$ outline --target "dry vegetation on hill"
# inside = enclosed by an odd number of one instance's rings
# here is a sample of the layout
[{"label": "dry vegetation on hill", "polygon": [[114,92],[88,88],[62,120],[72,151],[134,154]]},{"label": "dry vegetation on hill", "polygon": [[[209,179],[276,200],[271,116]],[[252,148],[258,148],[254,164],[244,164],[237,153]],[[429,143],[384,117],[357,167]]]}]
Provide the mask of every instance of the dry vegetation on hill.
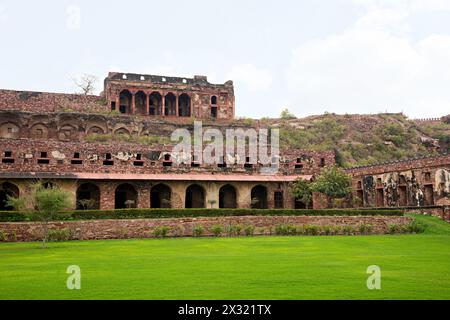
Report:
[{"label": "dry vegetation on hill", "polygon": [[281,146],[285,148],[291,147],[318,150],[335,150],[337,162],[344,167],[349,167],[359,165],[365,165],[411,157],[431,155],[450,151],[450,123],[440,122],[420,122],[412,121],[402,114],[350,115],[324,114],[326,115],[315,116],[299,119],[289,117],[282,119],[263,119],[271,128],[280,128]]}]

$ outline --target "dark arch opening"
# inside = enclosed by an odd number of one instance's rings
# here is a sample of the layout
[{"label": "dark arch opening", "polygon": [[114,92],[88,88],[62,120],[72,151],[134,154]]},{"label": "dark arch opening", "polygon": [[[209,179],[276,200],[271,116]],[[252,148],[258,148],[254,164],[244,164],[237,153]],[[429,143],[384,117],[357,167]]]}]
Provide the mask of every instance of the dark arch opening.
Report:
[{"label": "dark arch opening", "polygon": [[150,95],[149,100],[149,105],[150,103],[149,110],[149,114],[152,115],[159,115],[162,113],[160,112],[162,105],[162,97],[160,93],[158,92],[154,92]]},{"label": "dark arch opening", "polygon": [[160,184],[155,186],[151,189],[151,208],[171,208],[171,188],[164,184]]},{"label": "dark arch opening", "polygon": [[231,185],[226,185],[222,187],[221,187],[219,191],[219,208],[237,208],[237,204],[236,199],[237,199],[236,192],[235,188]]},{"label": "dark arch opening", "polygon": [[115,191],[115,209],[136,208],[137,206],[137,192],[135,188],[131,185],[129,184],[122,184],[117,187]]},{"label": "dark arch opening", "polygon": [[191,115],[190,109],[191,107],[191,100],[188,94],[183,93],[185,94],[180,95],[179,98],[179,116],[182,117],[190,117]]},{"label": "dark arch opening", "polygon": [[19,188],[15,185],[11,183],[7,182],[6,182],[0,185],[0,211],[10,211],[14,209],[14,208],[7,206],[6,202],[8,198],[8,196],[11,197],[18,198],[19,196]]},{"label": "dark arch opening", "polygon": [[192,185],[187,188],[186,193],[185,207],[188,208],[205,208],[205,192],[203,188],[201,186],[197,185]]},{"label": "dark arch opening", "polygon": [[89,183],[84,183],[77,188],[76,197],[76,206],[77,210],[96,210],[100,208],[100,189],[95,184]]},{"label": "dark arch opening", "polygon": [[176,115],[176,96],[172,93],[168,93],[165,97],[165,106],[164,115],[167,116]]},{"label": "dark arch opening", "polygon": [[217,105],[217,96],[212,96],[211,99],[211,105]]},{"label": "dark arch opening", "polygon": [[141,91],[138,91],[135,96],[135,100],[136,112],[138,114],[147,114],[147,101],[147,97],[145,93]]},{"label": "dark arch opening", "polygon": [[129,90],[123,90],[120,94],[120,101],[119,112],[124,114],[128,114],[131,113],[132,95]]},{"label": "dark arch opening", "polygon": [[254,209],[266,209],[268,208],[267,195],[267,188],[264,186],[258,185],[253,188],[251,192],[251,208]]}]

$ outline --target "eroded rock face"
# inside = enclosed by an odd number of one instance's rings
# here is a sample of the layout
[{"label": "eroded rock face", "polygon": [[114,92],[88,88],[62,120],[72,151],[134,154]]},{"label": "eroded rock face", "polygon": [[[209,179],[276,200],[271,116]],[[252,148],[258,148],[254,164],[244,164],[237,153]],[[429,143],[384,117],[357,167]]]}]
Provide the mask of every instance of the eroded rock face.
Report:
[{"label": "eroded rock face", "polygon": [[398,206],[398,201],[399,197],[398,190],[398,174],[396,173],[389,173],[384,175],[383,176],[383,187],[384,193],[387,203],[388,207],[394,207]]},{"label": "eroded rock face", "polygon": [[444,197],[446,197],[450,198],[450,170],[442,169],[436,171],[435,178],[435,190],[437,190],[437,193]]}]

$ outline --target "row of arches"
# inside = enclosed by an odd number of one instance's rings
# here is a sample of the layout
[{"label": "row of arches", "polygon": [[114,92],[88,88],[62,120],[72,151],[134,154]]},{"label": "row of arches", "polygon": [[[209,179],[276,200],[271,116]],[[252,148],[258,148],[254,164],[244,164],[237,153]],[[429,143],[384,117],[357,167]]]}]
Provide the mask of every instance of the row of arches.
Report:
[{"label": "row of arches", "polygon": [[[100,189],[95,184],[89,183],[85,183],[78,187],[76,196],[77,200],[77,210],[95,209],[99,209],[100,205]],[[136,208],[138,200],[138,193],[135,187],[130,184],[127,183],[117,186],[114,192],[114,209]],[[172,191],[170,187],[165,184],[159,184],[152,187],[150,193],[150,200],[151,208],[172,208]],[[207,208],[206,192],[204,188],[197,184],[192,184],[185,190],[185,208]],[[219,191],[219,208],[237,208],[237,192],[234,186],[228,184],[221,187]],[[265,209],[268,207],[267,194],[267,187],[258,185],[254,187],[251,192],[251,207],[257,209]]]},{"label": "row of arches", "polygon": [[[178,96],[172,93],[169,93],[163,96],[158,92],[154,92],[148,95],[142,91],[139,91],[134,94],[127,90],[120,91],[118,111],[124,114],[133,114],[152,115],[156,116],[161,115],[168,116],[191,117],[191,98],[188,94],[184,93]],[[112,102],[112,109],[115,110],[116,106],[116,102]]]},{"label": "row of arches", "polygon": [[[92,183],[84,183],[77,188],[76,195],[76,206],[77,210],[94,210],[100,208],[100,190],[98,186]],[[128,183],[117,186],[114,192],[114,209],[136,208],[138,201],[138,193],[135,187]],[[167,184],[159,184],[152,187],[150,193],[150,200],[151,208],[172,208],[172,190]],[[206,208],[208,204],[206,198],[206,192],[204,188],[197,184],[192,184],[185,190],[185,208]],[[228,184],[221,187],[219,191],[219,208],[237,208],[237,192],[234,186]],[[267,194],[267,188],[261,185],[257,185],[251,191],[251,208],[258,209],[265,209],[268,207]],[[15,197],[19,197],[19,188],[15,185],[8,182],[0,184],[0,211],[5,210],[13,210],[6,203],[8,196]],[[47,182],[44,187],[52,187],[51,182]]]}]

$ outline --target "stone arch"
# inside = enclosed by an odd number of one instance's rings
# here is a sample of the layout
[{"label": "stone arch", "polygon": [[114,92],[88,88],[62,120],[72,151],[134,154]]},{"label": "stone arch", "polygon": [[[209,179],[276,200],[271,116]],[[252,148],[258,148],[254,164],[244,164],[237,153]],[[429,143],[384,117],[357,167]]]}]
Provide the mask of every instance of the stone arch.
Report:
[{"label": "stone arch", "polygon": [[185,204],[185,208],[205,208],[205,202],[206,196],[204,188],[197,184],[194,184],[189,186],[186,190]]},{"label": "stone arch", "polygon": [[219,208],[237,208],[237,197],[236,188],[233,186],[229,184],[222,186],[219,191]]},{"label": "stone arch", "polygon": [[190,117],[191,115],[191,99],[189,95],[185,93],[184,93],[180,95],[178,99],[179,112],[178,116],[181,117]]},{"label": "stone arch", "polygon": [[171,201],[172,195],[172,191],[170,187],[164,184],[159,184],[151,188],[151,193],[150,197],[151,208],[171,208],[172,206]]},{"label": "stone arch", "polygon": [[93,125],[89,127],[87,131],[87,135],[96,134],[104,134],[106,133],[106,129],[105,129],[100,126],[96,125]]},{"label": "stone arch", "polygon": [[150,94],[149,101],[149,114],[152,115],[159,115],[161,114],[162,102],[162,95],[158,92],[153,92]]},{"label": "stone arch", "polygon": [[5,138],[16,139],[20,137],[20,127],[16,124],[12,122],[5,122],[7,123],[3,123],[0,127],[0,136],[1,138]]},{"label": "stone arch", "polygon": [[167,116],[176,115],[176,97],[173,93],[169,92],[165,97],[165,106],[164,115]]},{"label": "stone arch", "polygon": [[114,135],[118,135],[131,136],[131,134],[129,130],[126,128],[124,127],[120,127],[118,128],[114,131]]},{"label": "stone arch", "polygon": [[254,209],[267,209],[268,207],[268,201],[267,194],[268,196],[267,187],[260,185],[256,185],[258,186],[253,187],[251,191],[251,208]]},{"label": "stone arch", "polygon": [[120,92],[120,96],[119,99],[120,103],[119,108],[119,112],[123,114],[130,114],[131,112],[132,99],[132,95],[130,91],[128,90],[124,90]]},{"label": "stone arch", "polygon": [[66,124],[61,127],[58,132],[58,136],[59,140],[64,141],[71,141],[76,140],[78,139],[77,128],[74,126],[70,124]]},{"label": "stone arch", "polygon": [[118,186],[117,187],[115,191],[115,209],[136,208],[138,199],[138,194],[135,187],[130,184],[126,183]]},{"label": "stone arch", "polygon": [[49,136],[49,131],[46,125],[42,124],[43,123],[39,123],[33,125],[30,130],[30,138],[45,139],[47,139]]},{"label": "stone arch", "polygon": [[20,194],[19,188],[14,184],[9,182],[5,182],[1,184],[0,185],[0,211],[10,211],[14,209],[15,208],[9,207],[6,204],[8,197],[8,196],[17,198]]},{"label": "stone arch", "polygon": [[147,114],[147,98],[146,94],[142,91],[138,91],[135,95],[135,104],[136,108],[135,113],[138,114],[143,114],[143,115]]},{"label": "stone arch", "polygon": [[100,208],[100,190],[98,186],[92,183],[83,183],[77,188],[76,195],[76,206],[77,210],[96,210]]}]

